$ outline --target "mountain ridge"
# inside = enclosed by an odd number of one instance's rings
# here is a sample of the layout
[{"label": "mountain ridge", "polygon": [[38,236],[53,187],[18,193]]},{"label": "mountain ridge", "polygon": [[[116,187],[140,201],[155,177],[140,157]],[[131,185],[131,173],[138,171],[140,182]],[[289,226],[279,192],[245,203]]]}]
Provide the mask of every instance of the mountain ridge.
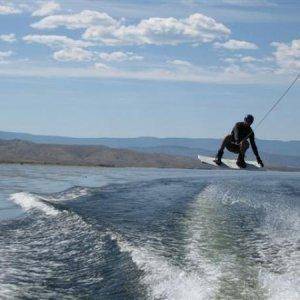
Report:
[{"label": "mountain ridge", "polygon": [[209,167],[201,165],[200,161],[187,157],[174,156],[163,154],[149,154],[126,149],[116,149],[98,145],[94,146],[78,145],[41,144],[31,142],[15,139],[13,140],[0,140],[0,163],[42,164],[65,165],[93,166],[108,167],[143,167],[166,168],[208,169]]},{"label": "mountain ridge", "polygon": [[[69,137],[50,135],[52,136],[44,135],[39,135],[24,133],[0,131],[0,139],[6,140],[17,139],[39,143],[69,145],[102,145],[113,148],[130,149],[163,146],[172,146],[176,147],[180,146],[190,148],[200,148],[215,152],[221,143],[221,139],[211,138],[167,138],[147,137],[125,138],[111,138],[107,137],[101,138],[87,138]],[[294,156],[300,156],[300,141],[294,140],[290,141],[270,140],[265,140],[257,139],[258,147],[260,151],[272,154]]]}]

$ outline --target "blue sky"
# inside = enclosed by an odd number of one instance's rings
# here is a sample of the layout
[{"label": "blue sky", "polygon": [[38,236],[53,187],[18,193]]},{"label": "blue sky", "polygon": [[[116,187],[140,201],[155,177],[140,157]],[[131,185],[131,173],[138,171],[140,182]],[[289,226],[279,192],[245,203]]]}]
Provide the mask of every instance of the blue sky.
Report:
[{"label": "blue sky", "polygon": [[[0,1],[0,130],[84,137],[126,137],[147,136],[170,137],[221,137],[231,130],[232,125],[247,113],[253,113],[258,121],[300,71],[300,2],[296,0],[283,1],[267,0],[206,0],[132,1],[124,0],[12,1]],[[300,81],[286,98],[258,130],[257,137],[267,139],[300,140],[300,120],[298,116],[300,109]]]}]

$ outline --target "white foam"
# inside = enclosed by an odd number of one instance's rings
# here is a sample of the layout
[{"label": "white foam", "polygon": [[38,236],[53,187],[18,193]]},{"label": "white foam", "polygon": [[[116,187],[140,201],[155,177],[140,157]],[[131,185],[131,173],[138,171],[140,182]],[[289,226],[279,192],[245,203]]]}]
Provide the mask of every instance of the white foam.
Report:
[{"label": "white foam", "polygon": [[80,197],[86,196],[89,194],[89,190],[88,188],[80,187],[74,187],[64,192],[58,193],[53,196],[49,195],[49,196],[42,195],[44,196],[40,196],[41,199],[53,201],[60,201],[73,200]]},{"label": "white foam", "polygon": [[269,299],[276,300],[286,299],[289,300],[295,299],[299,299],[300,291],[300,287],[299,272],[297,264],[297,260],[295,260],[293,266],[289,268],[289,270],[283,274],[275,274],[270,272],[264,271],[260,273],[259,279],[261,284],[267,291]]},{"label": "white foam", "polygon": [[149,295],[150,299],[170,299],[174,300],[189,299],[195,299],[199,300],[204,299],[209,299],[211,294],[211,289],[209,285],[207,285],[206,279],[200,276],[196,273],[190,270],[185,270],[173,264],[166,258],[155,251],[156,250],[144,247],[136,247],[131,245],[123,240],[117,234],[110,234],[117,242],[121,250],[122,251],[129,252],[133,261],[139,268],[145,272],[143,276],[142,281],[148,288]]},{"label": "white foam", "polygon": [[[263,195],[251,194],[248,195],[232,188],[220,185],[210,185],[200,193],[196,202],[191,205],[189,213],[186,220],[187,233],[189,242],[186,247],[187,256],[193,264],[203,266],[207,265],[207,270],[213,270],[215,265],[211,262],[205,263],[207,259],[201,255],[201,248],[205,246],[208,249],[213,249],[212,245],[205,245],[209,241],[215,241],[217,232],[222,227],[217,224],[218,218],[215,218],[222,205],[230,206],[238,203],[242,205],[246,205],[252,208],[258,208],[263,207],[266,211],[266,216],[261,221],[260,227],[255,229],[259,232],[262,233],[267,237],[262,241],[256,239],[256,250],[259,254],[260,259],[264,259],[268,263],[268,267],[245,265],[253,274],[258,273],[258,281],[260,286],[257,290],[244,286],[244,292],[251,298],[256,292],[269,299],[296,299],[300,292],[299,267],[295,264],[300,259],[296,255],[296,246],[299,235],[296,230],[298,218],[298,214],[289,207],[279,201],[273,201],[281,195]],[[239,288],[240,274],[239,270],[241,261],[236,258],[236,254],[224,251],[217,251],[218,264],[215,269],[216,274],[225,274],[225,278],[237,279],[236,287],[232,288]],[[217,285],[221,284],[223,279],[221,277],[215,281]],[[276,254],[272,253],[275,247],[277,251]],[[279,219],[280,226],[275,226]],[[261,197],[269,197],[266,199]]]},{"label": "white foam", "polygon": [[39,197],[25,192],[20,192],[22,193],[16,193],[11,195],[10,198],[12,201],[20,206],[26,211],[32,210],[33,209],[37,209],[44,212],[45,214],[55,216],[53,215],[58,215],[59,211],[43,202],[39,200],[42,200]]}]

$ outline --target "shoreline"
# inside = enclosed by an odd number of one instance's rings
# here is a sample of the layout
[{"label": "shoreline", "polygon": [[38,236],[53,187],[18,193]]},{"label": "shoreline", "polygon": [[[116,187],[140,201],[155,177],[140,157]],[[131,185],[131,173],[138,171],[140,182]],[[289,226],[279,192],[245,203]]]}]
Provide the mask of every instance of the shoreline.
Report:
[{"label": "shoreline", "polygon": [[[102,164],[96,165],[98,164],[93,164],[71,163],[62,163],[40,162],[24,161],[20,162],[10,161],[0,161],[0,165],[18,165],[41,166],[47,166],[70,167],[75,167],[98,168],[112,168],[119,169],[117,168],[148,169],[162,169],[191,170],[197,170],[216,171],[220,170],[221,171],[240,171],[237,169],[220,169],[217,167],[211,167],[207,166],[203,167],[195,166],[194,168],[190,167],[183,167],[157,166],[119,166]],[[282,167],[270,166],[263,171],[270,172],[300,172],[300,168]],[[239,170],[241,171],[258,172],[258,171],[243,169]]]},{"label": "shoreline", "polygon": [[[217,170],[220,168],[214,166],[202,164],[195,156],[189,156],[169,154],[154,152],[156,153],[149,153],[128,149],[110,148],[106,146],[61,145],[57,144],[40,144],[19,140],[14,140],[8,141],[0,140],[0,163],[4,164],[54,165],[61,166],[82,166],[91,167],[114,168],[152,168],[167,169],[171,168],[178,169],[190,169]],[[287,161],[283,161],[280,163],[265,160],[266,166],[265,170],[289,172],[300,172],[300,167],[296,164],[295,166]]]},{"label": "shoreline", "polygon": [[75,163],[60,163],[42,162],[22,161],[23,162],[13,161],[0,161],[0,165],[30,165],[35,166],[33,165],[42,166],[56,166],[77,167],[84,167],[105,168],[129,168],[150,169],[163,169],[194,170],[214,170],[217,168],[204,166],[203,167],[195,166],[194,168],[190,167],[182,167],[160,166],[137,166],[133,165],[129,166],[119,166],[107,164],[97,164]]}]

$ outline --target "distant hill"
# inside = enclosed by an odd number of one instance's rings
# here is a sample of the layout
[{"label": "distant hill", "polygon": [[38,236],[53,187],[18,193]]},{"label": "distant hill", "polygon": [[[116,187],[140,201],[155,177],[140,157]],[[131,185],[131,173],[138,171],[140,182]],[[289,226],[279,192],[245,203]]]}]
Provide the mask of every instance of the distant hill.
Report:
[{"label": "distant hill", "polygon": [[[208,156],[215,156],[215,151],[199,148],[193,148],[173,146],[158,146],[156,147],[137,147],[133,149],[140,152],[151,153],[160,153],[169,155],[184,156],[193,158],[197,157],[198,154]],[[285,167],[300,168],[300,156],[281,155],[262,152],[260,154],[264,161],[266,165],[276,167]],[[225,150],[224,157],[227,158],[234,158],[237,156]],[[255,160],[255,157],[250,149],[247,153],[247,158],[251,160]]]},{"label": "distant hill", "polygon": [[[140,153],[155,154],[160,154],[172,156],[172,158],[169,157],[169,165],[174,156],[180,157],[180,161],[192,165],[186,159],[195,161],[197,154],[208,155],[208,156],[215,155],[216,151],[220,144],[221,139],[195,138],[158,138],[150,137],[128,138],[79,138],[52,136],[34,135],[24,133],[4,132],[0,132],[0,139],[8,141],[16,139],[31,142],[38,144],[44,144],[50,147],[50,145],[63,146],[75,146],[71,148],[64,147],[64,151],[69,151],[71,156],[73,164],[75,161],[74,153],[70,153],[78,146],[99,146],[98,150],[107,147],[120,150],[132,150]],[[285,167],[300,168],[300,141],[291,141],[257,140],[259,150],[264,161],[269,165],[281,167]],[[127,166],[137,165],[132,156],[132,161],[128,157]],[[159,164],[152,155],[151,162],[152,166],[159,166]],[[76,159],[79,164],[83,164],[90,163],[86,157],[85,161]],[[249,150],[246,156],[250,159],[254,158],[251,150]],[[232,158],[235,156],[226,151],[225,157]],[[97,160],[91,164],[103,163]],[[108,163],[114,165],[115,161],[112,160]],[[116,161],[118,166],[122,165],[120,161]],[[176,162],[172,161],[173,166]],[[178,165],[179,159],[176,160]],[[156,155],[155,158],[159,157]]]},{"label": "distant hill", "polygon": [[209,167],[204,167],[200,162],[195,159],[188,157],[173,156],[164,154],[154,154],[140,153],[135,151],[123,149],[114,149],[104,146],[63,145],[53,144],[39,144],[31,142],[19,140],[0,140],[0,163],[22,163],[45,164],[72,165],[98,166],[109,167],[145,167],[168,168],[194,168],[206,169]]},{"label": "distant hill", "polygon": [[[39,143],[51,144],[74,145],[101,145],[113,148],[132,149],[158,147],[182,147],[194,149],[201,149],[215,153],[220,144],[221,139],[197,138],[161,138],[149,137],[127,138],[77,138],[53,136],[33,135],[24,133],[4,132],[0,132],[0,138],[5,140],[18,139]],[[260,151],[265,153],[277,155],[290,156],[296,156],[300,157],[300,141],[288,141],[266,140],[256,140]]]}]

